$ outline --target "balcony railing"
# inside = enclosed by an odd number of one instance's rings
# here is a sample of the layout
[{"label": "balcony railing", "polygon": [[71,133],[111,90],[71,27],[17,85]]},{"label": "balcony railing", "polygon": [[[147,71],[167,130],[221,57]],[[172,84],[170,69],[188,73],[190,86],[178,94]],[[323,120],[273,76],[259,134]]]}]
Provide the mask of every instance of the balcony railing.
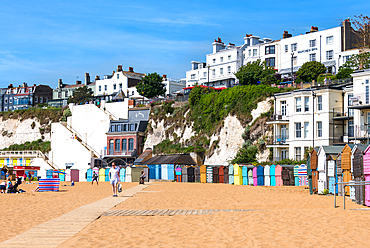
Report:
[{"label": "balcony railing", "polygon": [[136,152],[135,150],[133,151],[121,151],[109,150],[105,150],[104,153],[104,155],[109,155],[124,156],[135,156]]},{"label": "balcony railing", "polygon": [[273,144],[281,144],[279,145],[287,144],[287,140],[289,139],[289,135],[274,135]]},{"label": "balcony railing", "polygon": [[288,119],[288,114],[287,112],[275,111],[275,115],[274,113],[270,118],[271,121],[288,121],[289,117]]}]

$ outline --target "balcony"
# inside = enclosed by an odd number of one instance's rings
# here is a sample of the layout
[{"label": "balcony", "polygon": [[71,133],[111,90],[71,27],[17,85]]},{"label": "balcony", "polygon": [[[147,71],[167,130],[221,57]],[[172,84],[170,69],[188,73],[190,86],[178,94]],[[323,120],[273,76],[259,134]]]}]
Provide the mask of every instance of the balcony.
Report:
[{"label": "balcony", "polygon": [[342,120],[353,119],[354,111],[352,110],[347,111],[347,109],[343,110],[342,108],[334,108],[333,111],[333,120]]},{"label": "balcony", "polygon": [[275,111],[275,115],[274,113],[271,117],[270,115],[270,120],[269,122],[271,123],[266,123],[269,124],[273,124],[272,122],[276,122],[280,123],[289,122],[288,113],[283,113],[280,111]]},{"label": "balcony", "polygon": [[286,135],[274,135],[272,144],[275,145],[287,145],[287,140],[289,139],[289,135],[288,134]]},{"label": "balcony", "polygon": [[105,150],[104,152],[104,156],[114,156],[131,157],[135,157],[136,155],[136,150],[130,151],[118,151],[112,150],[108,149],[110,150]]}]

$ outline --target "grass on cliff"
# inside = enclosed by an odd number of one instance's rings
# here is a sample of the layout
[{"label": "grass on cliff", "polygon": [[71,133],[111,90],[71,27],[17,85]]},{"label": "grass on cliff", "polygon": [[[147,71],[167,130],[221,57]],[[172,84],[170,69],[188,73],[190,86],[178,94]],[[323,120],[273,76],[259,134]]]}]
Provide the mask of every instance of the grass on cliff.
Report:
[{"label": "grass on cliff", "polygon": [[34,150],[39,150],[44,153],[47,152],[49,152],[51,149],[51,142],[49,141],[42,141],[42,139],[38,139],[37,141],[27,142],[26,142],[22,144],[14,144],[6,148],[2,149],[4,151],[15,151]]},{"label": "grass on cliff", "polygon": [[49,121],[54,122],[58,122],[63,115],[63,110],[60,108],[45,108],[47,109],[39,108],[29,108],[31,109],[13,110],[15,111],[0,112],[0,117],[2,117],[2,121],[4,121],[8,119],[19,119],[21,120],[37,118],[39,121],[41,125],[50,123],[49,122]]}]

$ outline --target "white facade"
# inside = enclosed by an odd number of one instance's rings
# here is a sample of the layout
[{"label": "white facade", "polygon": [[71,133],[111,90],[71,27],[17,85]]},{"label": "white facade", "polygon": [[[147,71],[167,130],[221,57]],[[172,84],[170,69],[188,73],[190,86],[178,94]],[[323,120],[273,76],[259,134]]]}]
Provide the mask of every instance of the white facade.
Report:
[{"label": "white facade", "polygon": [[179,91],[186,87],[186,81],[178,80],[173,79],[164,77],[162,83],[164,83],[166,86],[166,95],[170,95],[174,93],[175,92]]}]

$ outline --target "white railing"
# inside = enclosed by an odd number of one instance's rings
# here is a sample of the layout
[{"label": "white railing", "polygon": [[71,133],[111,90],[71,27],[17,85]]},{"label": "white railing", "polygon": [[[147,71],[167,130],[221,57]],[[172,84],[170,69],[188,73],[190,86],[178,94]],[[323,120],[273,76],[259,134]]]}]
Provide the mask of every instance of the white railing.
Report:
[{"label": "white railing", "polygon": [[68,130],[72,133],[76,135],[77,135],[78,139],[80,140],[77,140],[89,150],[93,152],[96,157],[99,157],[100,155],[97,151],[93,150],[95,149],[93,148],[84,141],[82,135],[80,135],[77,131],[67,124],[66,126],[65,126],[67,130]]},{"label": "white railing", "polygon": [[43,158],[45,162],[47,162],[53,169],[57,169],[58,167],[51,161],[47,155],[38,150],[25,150],[23,151],[0,151],[0,157],[5,158]]}]

